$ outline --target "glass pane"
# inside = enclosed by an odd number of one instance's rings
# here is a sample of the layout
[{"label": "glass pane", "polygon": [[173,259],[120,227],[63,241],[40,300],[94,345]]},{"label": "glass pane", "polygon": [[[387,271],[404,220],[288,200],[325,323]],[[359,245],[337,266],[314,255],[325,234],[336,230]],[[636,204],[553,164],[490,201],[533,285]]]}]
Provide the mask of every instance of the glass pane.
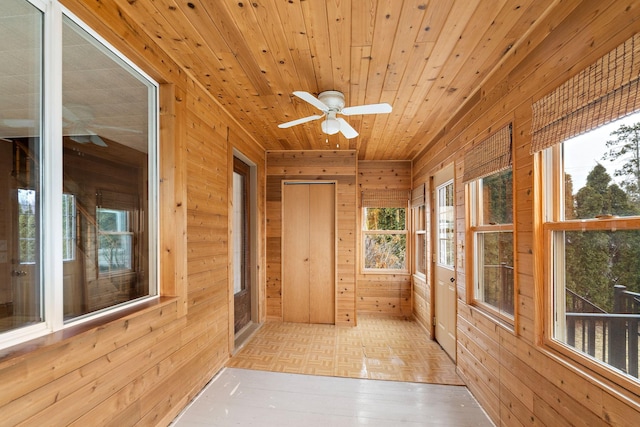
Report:
[{"label": "glass pane", "polygon": [[563,143],[564,190],[565,196],[564,219],[582,219],[611,216],[629,216],[640,215],[640,112],[567,141]]},{"label": "glass pane", "polygon": [[364,214],[365,218],[363,226],[365,230],[405,230],[405,220],[406,208],[364,208]]},{"label": "glass pane", "polygon": [[63,221],[63,261],[71,261],[75,259],[75,249],[76,243],[75,239],[76,235],[76,215],[75,196],[68,194],[63,194],[63,213],[62,217]]},{"label": "glass pane", "polygon": [[449,183],[437,189],[437,200],[438,234],[438,264],[446,266],[453,267],[454,263],[454,255],[455,251],[454,240],[454,204],[453,183]]},{"label": "glass pane", "polygon": [[234,275],[234,294],[240,292],[245,289],[245,281],[243,280],[245,244],[244,227],[244,176],[234,171],[233,176],[233,237]]},{"label": "glass pane", "polygon": [[406,269],[405,257],[406,251],[406,234],[367,234],[365,237],[365,263],[364,268],[369,269]]},{"label": "glass pane", "polygon": [[513,232],[486,232],[476,234],[476,266],[477,272],[476,277],[475,298],[493,307],[500,313],[512,316],[514,312],[514,291]]},{"label": "glass pane", "polygon": [[416,234],[416,260],[415,258],[416,266],[416,272],[423,274],[426,274],[426,236],[423,232],[419,234]]},{"label": "glass pane", "polygon": [[41,117],[42,101],[43,13],[23,0],[3,0],[0,9],[0,57],[0,148],[0,195],[2,199],[0,209],[0,333],[42,321],[41,254],[41,179],[39,167],[41,163]]},{"label": "glass pane", "polygon": [[491,175],[480,180],[481,196],[482,203],[481,207],[480,224],[484,225],[495,224],[510,224],[513,222],[512,197],[512,172],[509,168],[508,170]]},{"label": "glass pane", "polygon": [[564,279],[565,286],[556,295],[556,322],[555,337],[578,350],[638,379],[640,303],[640,230],[619,231],[576,231],[556,233],[556,276]]},{"label": "glass pane", "polygon": [[75,256],[64,263],[64,315],[67,320],[152,294],[149,273],[153,270],[150,260],[151,241],[149,215],[148,183],[151,182],[149,153],[150,129],[153,122],[155,88],[145,78],[66,17],[63,21],[63,105],[62,109],[63,131],[63,191],[74,198],[75,229],[74,244]]}]

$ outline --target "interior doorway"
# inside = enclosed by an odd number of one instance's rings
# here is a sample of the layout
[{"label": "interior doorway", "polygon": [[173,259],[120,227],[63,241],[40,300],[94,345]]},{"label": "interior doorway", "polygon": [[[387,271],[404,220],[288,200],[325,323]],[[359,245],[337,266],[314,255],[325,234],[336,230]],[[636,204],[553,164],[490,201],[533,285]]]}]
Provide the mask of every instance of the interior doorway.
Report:
[{"label": "interior doorway", "polygon": [[231,234],[230,239],[232,250],[231,256],[233,264],[230,287],[232,287],[233,294],[231,311],[233,312],[233,350],[238,348],[255,330],[259,326],[258,319],[257,253],[257,224],[255,212],[257,212],[257,179],[256,166],[240,153],[234,152],[233,162],[232,191]]},{"label": "interior doorway", "polygon": [[456,320],[457,312],[455,262],[456,256],[455,233],[455,206],[454,173],[453,163],[435,174],[433,178],[433,202],[434,210],[432,214],[433,233],[434,275],[433,282],[434,302],[435,336],[436,340],[453,360],[456,361]]},{"label": "interior doorway", "polygon": [[336,230],[336,182],[308,182],[284,181],[282,188],[282,282],[283,320],[287,322],[335,324],[335,320]]}]

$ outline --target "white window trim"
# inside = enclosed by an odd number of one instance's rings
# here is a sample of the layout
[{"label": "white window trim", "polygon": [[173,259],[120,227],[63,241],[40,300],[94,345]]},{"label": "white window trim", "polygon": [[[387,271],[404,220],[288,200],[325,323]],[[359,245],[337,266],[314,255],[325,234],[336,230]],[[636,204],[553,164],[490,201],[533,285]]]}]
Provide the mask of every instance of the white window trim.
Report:
[{"label": "white window trim", "polygon": [[70,19],[126,64],[134,70],[155,89],[148,91],[149,110],[157,113],[150,115],[148,134],[150,140],[158,141],[159,133],[158,102],[159,84],[108,42],[85,24],[76,16],[56,0],[26,0],[44,13],[43,44],[42,109],[43,124],[41,138],[44,143],[40,144],[42,152],[40,185],[41,199],[40,221],[41,227],[41,245],[40,254],[41,266],[39,279],[42,292],[42,311],[44,322],[0,333],[0,348],[4,348],[66,328],[90,321],[102,316],[124,310],[160,297],[158,242],[159,231],[158,174],[159,167],[158,144],[149,144],[148,158],[149,162],[148,174],[149,190],[148,198],[149,242],[149,296],[82,316],[67,322],[63,319],[63,256],[59,246],[63,239],[62,226],[62,198],[63,178],[61,165],[63,164],[62,129],[62,77],[62,45],[63,15]]}]

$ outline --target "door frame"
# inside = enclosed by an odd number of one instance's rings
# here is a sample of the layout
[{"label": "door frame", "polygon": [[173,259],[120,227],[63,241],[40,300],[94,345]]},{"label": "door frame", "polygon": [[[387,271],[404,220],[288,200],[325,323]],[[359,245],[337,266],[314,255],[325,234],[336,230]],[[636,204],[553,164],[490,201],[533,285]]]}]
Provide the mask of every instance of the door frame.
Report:
[{"label": "door frame", "polygon": [[251,299],[251,319],[249,324],[259,324],[261,311],[260,306],[260,300],[258,267],[259,251],[258,234],[258,185],[257,164],[241,152],[233,148],[228,151],[228,209],[228,240],[227,244],[228,250],[227,254],[228,258],[228,313],[229,355],[233,354],[236,348],[236,335],[234,331],[234,269],[232,232],[233,228],[233,188],[234,158],[237,158],[249,166],[249,209],[251,213],[249,220],[249,246],[250,250],[249,269],[249,275]]},{"label": "door frame", "polygon": [[284,295],[285,291],[284,262],[284,242],[282,228],[284,224],[284,189],[285,185],[306,184],[334,184],[334,276],[333,280],[334,284],[334,326],[338,315],[337,316],[338,306],[338,267],[338,180],[305,180],[285,179],[281,181],[281,204],[280,208],[281,212],[280,249],[281,295],[280,320],[284,321]]},{"label": "door frame", "polygon": [[[431,335],[436,342],[438,309],[437,311],[437,291],[438,245],[437,196],[438,188],[450,182],[453,184],[454,198],[453,243],[453,264],[452,277],[455,284],[453,307],[455,311],[454,319],[453,332],[455,338],[454,343],[454,351],[452,355],[447,352],[454,362],[456,361],[457,345],[457,267],[458,258],[457,248],[456,209],[455,194],[456,190],[455,181],[455,167],[453,161],[451,163],[436,171],[430,176],[430,181],[431,223],[431,237],[430,241],[432,258],[430,271],[431,291],[430,299],[432,308],[431,317]],[[451,177],[451,179],[444,179],[440,184],[436,184],[437,178],[435,178],[444,175]]]}]

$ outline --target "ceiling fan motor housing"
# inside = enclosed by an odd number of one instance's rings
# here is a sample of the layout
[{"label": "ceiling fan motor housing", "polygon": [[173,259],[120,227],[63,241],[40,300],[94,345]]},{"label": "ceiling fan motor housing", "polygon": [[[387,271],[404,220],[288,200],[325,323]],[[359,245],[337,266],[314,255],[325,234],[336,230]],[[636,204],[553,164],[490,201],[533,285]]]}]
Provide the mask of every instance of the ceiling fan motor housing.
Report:
[{"label": "ceiling fan motor housing", "polygon": [[340,112],[345,105],[345,101],[344,94],[338,91],[325,91],[318,94],[318,99],[328,107],[330,111]]}]

